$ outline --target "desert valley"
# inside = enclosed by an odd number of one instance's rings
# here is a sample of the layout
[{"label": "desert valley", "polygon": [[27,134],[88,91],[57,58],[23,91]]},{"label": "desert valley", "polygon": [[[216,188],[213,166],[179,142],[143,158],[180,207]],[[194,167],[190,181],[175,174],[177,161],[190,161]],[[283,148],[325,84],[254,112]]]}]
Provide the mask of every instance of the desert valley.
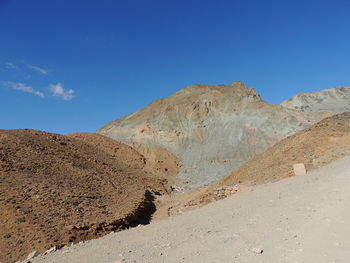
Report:
[{"label": "desert valley", "polygon": [[[166,98],[155,100],[144,108],[107,124],[94,133],[74,133],[63,135],[28,129],[0,130],[0,262],[7,263],[17,262],[155,262],[345,262],[350,259],[349,250],[348,228],[344,227],[349,214],[350,186],[350,87],[337,87],[315,92],[298,94],[280,104],[269,104],[252,88],[239,81],[224,85],[195,85],[187,87]],[[293,167],[298,164],[307,168],[306,175],[297,175]]]}]

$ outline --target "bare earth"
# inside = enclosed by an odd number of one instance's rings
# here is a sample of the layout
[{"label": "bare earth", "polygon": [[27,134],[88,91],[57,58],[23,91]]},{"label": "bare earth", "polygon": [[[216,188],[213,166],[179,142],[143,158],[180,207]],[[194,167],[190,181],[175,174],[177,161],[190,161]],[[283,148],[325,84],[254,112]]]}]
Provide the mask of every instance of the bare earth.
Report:
[{"label": "bare earth", "polygon": [[348,222],[350,215],[350,155],[318,169],[305,176],[292,177],[273,183],[258,185],[252,188],[246,189],[226,199],[186,213],[180,216],[158,221],[146,226],[140,226],[123,232],[113,233],[99,239],[64,248],[48,255],[36,257],[32,262],[69,262],[73,263],[120,262],[243,262],[255,263],[290,262],[305,263],[316,262],[321,263],[350,262],[350,229]]},{"label": "bare earth", "polygon": [[[12,263],[18,260],[26,258],[28,254],[34,250],[43,252],[52,247],[60,247],[65,245],[99,237],[118,229],[123,229],[140,224],[140,220],[148,223],[151,215],[155,209],[152,193],[164,193],[168,191],[166,175],[152,173],[152,167],[147,166],[148,160],[142,155],[129,146],[96,134],[78,134],[67,136],[32,130],[0,130],[0,263]],[[159,167],[164,164],[160,162]]]}]

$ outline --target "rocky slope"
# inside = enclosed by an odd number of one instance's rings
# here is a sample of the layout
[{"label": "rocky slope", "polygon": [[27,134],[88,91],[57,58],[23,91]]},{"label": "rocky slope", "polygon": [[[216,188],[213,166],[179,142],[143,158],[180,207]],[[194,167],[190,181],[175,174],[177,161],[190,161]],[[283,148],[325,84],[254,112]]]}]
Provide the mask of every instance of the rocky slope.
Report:
[{"label": "rocky slope", "polygon": [[68,135],[69,136],[83,141],[83,142],[102,149],[115,158],[122,162],[136,166],[156,175],[165,176],[167,180],[175,183],[177,181],[175,176],[178,174],[180,166],[181,166],[180,161],[177,157],[166,150],[158,146],[147,148],[138,144],[132,144],[132,147],[98,134],[86,133],[73,133]]},{"label": "rocky slope", "polygon": [[229,175],[218,182],[216,185],[220,186],[225,185],[242,182],[261,182],[288,177],[294,175],[293,170],[293,164],[298,163],[310,163],[316,168],[323,166],[346,155],[350,155],[350,111],[344,113],[335,115],[327,118],[314,125],[287,138],[277,143],[272,147],[263,153],[258,155],[248,162],[234,171]]},{"label": "rocky slope", "polygon": [[[252,88],[248,88],[241,82],[235,82],[229,85],[210,86],[206,85],[196,85],[188,87],[167,98],[154,101],[146,107],[126,117],[113,121],[100,129],[99,133],[128,144],[140,144],[147,148],[159,146],[168,150],[182,161],[179,177],[196,187],[210,184],[225,176],[258,154],[264,151],[278,141],[298,131],[308,127],[314,123],[335,113],[330,111],[322,112],[303,112],[287,105],[272,105],[263,100]],[[324,108],[342,111],[343,107],[335,108],[336,103],[336,99],[328,100]],[[341,93],[336,92],[334,96],[349,96],[350,92],[347,88]],[[334,93],[326,92],[324,97]]]},{"label": "rocky slope", "polygon": [[350,87],[335,87],[337,88],[326,89],[321,91],[308,93],[301,93],[282,103],[284,107],[295,109],[299,111],[308,112],[332,111],[337,112],[341,112],[350,111]]},{"label": "rocky slope", "polygon": [[171,199],[164,203],[161,210],[163,214],[159,216],[176,214],[195,208],[226,197],[254,184],[266,183],[293,176],[293,165],[297,163],[312,164],[317,169],[345,156],[350,155],[350,112],[346,112],[329,117],[317,123],[306,129],[284,139],[277,143],[266,151],[258,155],[228,175],[211,186],[190,192],[184,195]]},{"label": "rocky slope", "polygon": [[147,166],[147,158],[129,146],[96,134],[76,134],[65,136],[32,130],[0,130],[0,262],[12,262],[24,258],[34,250],[42,252],[49,248],[54,246],[58,247],[83,240],[99,237],[113,230],[123,229],[140,224],[148,223],[152,214],[155,210],[155,204],[153,200],[153,193],[164,193],[168,191],[167,176],[153,173],[151,167]]}]

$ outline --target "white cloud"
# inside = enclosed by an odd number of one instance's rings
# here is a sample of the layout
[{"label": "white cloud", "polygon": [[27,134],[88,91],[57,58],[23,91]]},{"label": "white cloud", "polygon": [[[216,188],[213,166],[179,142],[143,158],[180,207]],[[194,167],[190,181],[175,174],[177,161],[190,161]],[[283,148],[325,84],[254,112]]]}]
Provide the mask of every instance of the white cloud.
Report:
[{"label": "white cloud", "polygon": [[14,63],[10,62],[6,62],[4,63],[5,67],[5,68],[10,69],[18,69],[18,68]]},{"label": "white cloud", "polygon": [[48,70],[37,66],[32,65],[28,65],[28,67],[44,75],[47,75],[48,74]]},{"label": "white cloud", "polygon": [[54,97],[55,96],[61,98],[65,100],[69,100],[73,99],[75,90],[70,89],[68,90],[64,89],[61,83],[56,83],[58,84],[51,84],[49,87]]},{"label": "white cloud", "polygon": [[44,96],[45,95],[41,92],[34,89],[30,86],[27,85],[23,83],[17,83],[9,82],[5,82],[4,85],[5,85],[12,88],[13,89],[25,92],[30,93],[43,98]]}]

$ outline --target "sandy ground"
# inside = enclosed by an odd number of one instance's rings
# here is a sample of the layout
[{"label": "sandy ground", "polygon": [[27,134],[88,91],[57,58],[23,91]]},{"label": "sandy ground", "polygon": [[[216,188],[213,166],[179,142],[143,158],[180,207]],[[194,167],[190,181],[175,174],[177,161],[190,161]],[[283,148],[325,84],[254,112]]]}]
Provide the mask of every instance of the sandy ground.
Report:
[{"label": "sandy ground", "polygon": [[142,226],[126,231],[111,234],[99,239],[64,248],[48,255],[35,258],[32,262],[56,262],[89,263],[104,262],[108,263],[127,262],[248,262],[270,263],[274,262],[321,263],[350,262],[350,227],[348,223],[350,216],[350,155],[323,167],[305,176],[288,178],[274,183],[258,185],[252,188],[244,190],[226,199],[166,220],[158,221],[146,226]]}]

